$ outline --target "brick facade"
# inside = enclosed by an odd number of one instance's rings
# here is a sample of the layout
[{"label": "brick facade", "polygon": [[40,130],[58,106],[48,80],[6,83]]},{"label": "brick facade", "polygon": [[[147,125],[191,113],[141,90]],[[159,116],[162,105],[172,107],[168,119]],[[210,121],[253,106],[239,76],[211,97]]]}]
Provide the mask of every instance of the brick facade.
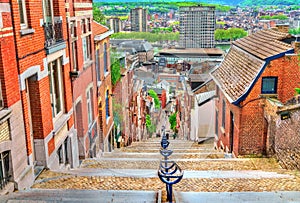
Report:
[{"label": "brick facade", "polygon": [[115,141],[113,133],[114,120],[113,116],[112,105],[112,97],[113,93],[111,79],[111,74],[110,49],[110,44],[109,39],[110,33],[107,28],[99,24],[94,22],[93,26],[95,34],[95,51],[98,55],[98,67],[95,69],[98,70],[97,93],[97,100],[98,118],[97,118],[100,131],[100,142],[101,150],[106,152],[108,151],[112,151],[114,146]]},{"label": "brick facade", "polygon": [[0,182],[1,186],[0,195],[11,192],[15,189],[21,190],[30,187],[34,180],[34,175],[33,166],[28,164],[27,160],[26,145],[27,147],[24,128],[24,120],[21,102],[21,97],[19,89],[18,76],[17,61],[16,43],[14,39],[14,33],[12,21],[12,8],[8,1],[0,1],[0,79],[0,100],[1,98],[0,113],[1,128],[0,135],[0,145],[1,173],[1,178]]},{"label": "brick facade", "polygon": [[[77,146],[71,145],[73,135],[76,134],[73,124],[72,118],[72,98],[71,79],[69,75],[70,70],[69,53],[66,42],[68,38],[65,7],[64,2],[54,1],[51,9],[53,12],[53,16],[44,16],[42,1],[27,2],[25,7],[19,8],[18,1],[12,1],[12,7],[14,28],[14,33],[16,46],[10,47],[16,51],[18,72],[15,77],[19,76],[19,92],[21,92],[22,104],[24,119],[28,160],[31,166],[43,166],[55,169],[68,166],[75,167],[79,164],[77,156]],[[21,14],[23,10],[25,22],[20,19]],[[48,34],[46,39],[45,30]]]},{"label": "brick facade", "polygon": [[[268,130],[270,130],[267,120],[264,117],[265,98],[269,96],[261,94],[262,77],[273,76],[278,77],[277,90],[277,94],[271,96],[276,96],[278,100],[284,103],[294,96],[294,89],[299,86],[300,78],[297,56],[291,54],[272,60],[266,67],[255,83],[245,100],[239,103],[239,105],[234,105],[229,103],[220,90],[219,93],[219,97],[216,102],[216,106],[218,117],[218,122],[219,126],[217,134],[218,146],[226,151],[231,152],[232,143],[233,145],[233,151],[235,155],[252,154],[266,154],[268,149]],[[225,127],[222,127],[222,121],[223,101],[225,101]],[[233,134],[233,143],[231,140],[231,134]],[[233,117],[233,123],[231,122]]]}]

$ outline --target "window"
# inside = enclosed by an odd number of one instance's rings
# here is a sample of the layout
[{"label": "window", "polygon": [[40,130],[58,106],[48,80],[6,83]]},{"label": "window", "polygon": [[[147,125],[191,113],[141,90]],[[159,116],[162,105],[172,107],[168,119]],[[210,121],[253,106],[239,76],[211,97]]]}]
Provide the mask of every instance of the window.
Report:
[{"label": "window", "polygon": [[59,160],[59,164],[63,164],[64,162],[63,157],[64,159],[63,155],[63,151],[62,144],[58,149],[57,151]]},{"label": "window", "polygon": [[103,51],[104,63],[104,70],[106,74],[108,71],[107,56],[107,43],[104,43]]},{"label": "window", "polygon": [[77,37],[76,36],[76,21],[70,21],[70,30],[71,38]]},{"label": "window", "polygon": [[222,127],[225,128],[225,117],[226,115],[225,114],[226,110],[225,107],[226,109],[226,104],[225,100],[223,100],[222,107]]},{"label": "window", "polygon": [[82,34],[86,33],[86,28],[85,19],[82,19],[81,22],[81,26]]},{"label": "window", "polygon": [[107,120],[110,116],[109,107],[109,90],[107,90],[106,93],[106,118]]},{"label": "window", "polygon": [[91,87],[87,92],[87,105],[88,121],[88,122],[89,127],[92,123],[93,119],[93,90]]},{"label": "window", "polygon": [[72,61],[73,65],[72,63],[73,67],[73,70],[77,70],[78,66],[77,68],[77,59],[76,58],[77,54],[76,41],[74,41],[71,43],[71,47],[72,51],[71,49],[72,53]]},{"label": "window", "polygon": [[276,77],[263,77],[262,80],[262,86],[261,93],[264,94],[276,94],[277,92],[277,82],[278,78]]},{"label": "window", "polygon": [[91,56],[90,43],[90,36],[91,35],[87,36],[83,38],[82,37],[83,50],[83,54],[84,62],[85,62],[89,61]]},{"label": "window", "polygon": [[19,12],[20,17],[21,29],[27,28],[28,26],[27,22],[26,7],[25,0],[18,0]]},{"label": "window", "polygon": [[97,82],[100,82],[101,81],[100,74],[101,73],[100,70],[99,55],[99,49],[97,49],[95,53],[95,65],[97,78]]},{"label": "window", "polygon": [[49,63],[48,66],[49,73],[50,89],[51,104],[52,110],[52,117],[54,118],[62,114],[63,112],[63,82],[62,77],[61,62],[61,58]]},{"label": "window", "polygon": [[44,19],[45,23],[52,23],[53,21],[53,13],[52,4],[52,0],[43,0],[43,11]]},{"label": "window", "polygon": [[11,170],[10,172],[11,167],[10,160],[10,151],[6,151],[1,153],[0,154],[0,189],[3,189],[10,179],[12,175]]}]

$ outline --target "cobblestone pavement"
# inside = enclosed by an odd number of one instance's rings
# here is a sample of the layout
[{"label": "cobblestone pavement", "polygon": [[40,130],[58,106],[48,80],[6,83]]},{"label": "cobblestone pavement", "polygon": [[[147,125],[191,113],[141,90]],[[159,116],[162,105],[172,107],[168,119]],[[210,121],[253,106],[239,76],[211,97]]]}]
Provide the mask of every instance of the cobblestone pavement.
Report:
[{"label": "cobblestone pavement", "polygon": [[[244,158],[226,159],[213,149],[213,143],[209,142],[201,145],[186,141],[181,141],[177,140],[170,143],[169,148],[179,149],[188,153],[182,155],[177,161],[178,165],[185,171],[193,170],[204,171],[210,171],[217,170],[232,171],[232,175],[237,171],[247,170],[262,171],[271,171],[282,174],[289,174],[291,177],[251,178],[192,178],[183,178],[181,182],[173,186],[176,191],[189,192],[187,191],[202,192],[226,192],[249,191],[261,192],[264,191],[300,191],[300,175],[299,171],[289,171],[281,169],[275,159],[270,158]],[[128,177],[100,176],[79,176],[68,174],[62,174],[58,172],[44,171],[40,176],[33,188],[56,189],[78,189],[101,190],[164,190],[165,186],[158,178],[148,178],[130,177],[130,173]],[[157,170],[159,165],[159,159],[155,153],[152,158],[148,153],[152,147],[157,146],[156,153],[159,148],[159,139],[148,140],[149,145],[147,148],[147,142],[134,143],[131,147],[119,149],[115,149],[115,157],[113,152],[102,158],[84,160],[81,165],[82,169],[92,168],[95,169],[109,169],[113,170],[124,169],[153,169]],[[129,157],[123,156],[119,156],[122,152],[131,153],[136,150],[140,153],[131,154]],[[183,147],[188,145],[188,149]]]}]

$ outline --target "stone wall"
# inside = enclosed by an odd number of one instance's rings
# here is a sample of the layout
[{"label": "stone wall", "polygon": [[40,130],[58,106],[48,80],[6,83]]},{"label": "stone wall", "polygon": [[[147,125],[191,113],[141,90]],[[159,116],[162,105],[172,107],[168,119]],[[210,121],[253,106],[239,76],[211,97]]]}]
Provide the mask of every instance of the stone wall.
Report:
[{"label": "stone wall", "polygon": [[280,164],[283,168],[290,169],[300,169],[300,109],[298,109],[295,111],[290,112],[290,118],[285,120],[281,120],[279,115],[279,117],[276,121],[276,131],[274,139],[275,139],[275,154],[278,159]]},{"label": "stone wall", "polygon": [[[278,160],[280,165],[284,168],[293,170],[294,169],[300,169],[300,104],[297,104],[285,106],[275,101],[268,100],[264,109],[265,118],[267,119],[268,123],[268,137],[267,148],[270,155],[275,155]],[[281,119],[281,112],[288,112],[290,117],[285,119]]]}]

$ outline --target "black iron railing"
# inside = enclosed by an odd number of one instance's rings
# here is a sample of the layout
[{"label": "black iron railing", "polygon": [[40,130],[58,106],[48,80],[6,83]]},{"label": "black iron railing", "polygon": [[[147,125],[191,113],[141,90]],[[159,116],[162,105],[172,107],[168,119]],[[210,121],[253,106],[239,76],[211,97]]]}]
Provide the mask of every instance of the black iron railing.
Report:
[{"label": "black iron railing", "polygon": [[63,38],[63,34],[62,21],[60,20],[61,21],[53,22],[44,23],[43,28],[44,26],[45,42],[45,48],[51,47],[57,43],[64,41]]},{"label": "black iron railing", "polygon": [[162,134],[161,147],[160,152],[164,159],[160,161],[160,163],[158,171],[158,176],[162,182],[166,184],[167,200],[169,203],[173,203],[172,198],[173,192],[172,188],[173,184],[178,184],[176,183],[180,182],[183,177],[183,170],[175,163],[176,162],[168,159],[168,158],[173,152],[173,150],[169,150],[167,149],[170,143],[169,142],[165,133],[165,126],[163,126],[162,130]]}]

